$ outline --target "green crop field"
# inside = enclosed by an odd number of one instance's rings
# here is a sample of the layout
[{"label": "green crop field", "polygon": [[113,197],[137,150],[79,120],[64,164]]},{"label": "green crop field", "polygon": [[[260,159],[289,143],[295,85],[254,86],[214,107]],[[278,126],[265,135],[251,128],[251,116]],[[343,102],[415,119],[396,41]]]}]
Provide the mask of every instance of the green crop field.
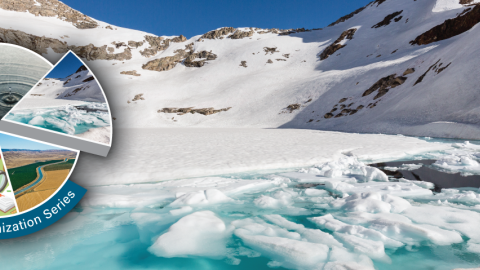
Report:
[{"label": "green crop field", "polygon": [[75,159],[70,159],[67,161],[62,163],[56,164],[51,165],[44,167],[44,171],[64,170],[66,169],[70,170],[72,168],[75,161]]},{"label": "green crop field", "polygon": [[62,161],[63,160],[50,160],[52,161],[40,162],[39,162],[11,169],[7,168],[11,183],[14,191],[23,186],[30,183],[36,179],[37,175],[36,168],[43,165],[54,163]]}]

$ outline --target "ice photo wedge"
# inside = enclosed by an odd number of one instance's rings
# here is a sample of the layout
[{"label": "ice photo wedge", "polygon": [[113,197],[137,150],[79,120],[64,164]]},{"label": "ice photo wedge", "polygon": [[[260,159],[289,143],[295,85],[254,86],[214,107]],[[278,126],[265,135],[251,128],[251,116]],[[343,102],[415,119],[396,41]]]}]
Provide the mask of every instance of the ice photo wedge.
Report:
[{"label": "ice photo wedge", "polygon": [[42,79],[20,100],[0,122],[0,130],[46,142],[99,155],[106,156],[111,146],[112,134],[112,119],[108,103],[102,88],[91,70],[71,50],[54,66],[46,76]]}]

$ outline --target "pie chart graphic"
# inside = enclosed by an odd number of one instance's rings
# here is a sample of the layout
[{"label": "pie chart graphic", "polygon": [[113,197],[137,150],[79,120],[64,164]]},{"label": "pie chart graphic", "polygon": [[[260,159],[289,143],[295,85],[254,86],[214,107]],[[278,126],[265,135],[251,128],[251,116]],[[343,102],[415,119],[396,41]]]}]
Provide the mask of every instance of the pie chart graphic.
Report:
[{"label": "pie chart graphic", "polygon": [[[100,83],[87,65],[72,52],[68,52],[54,65],[36,53],[16,45],[0,44],[0,215],[0,219],[20,217],[26,219],[29,214],[36,213],[51,204],[43,213],[49,219],[63,209],[73,208],[74,204],[67,206],[74,198],[72,190],[79,186],[68,180],[75,167],[81,151],[106,157],[112,144],[112,119],[108,102]],[[38,225],[47,226],[47,222],[39,222],[34,218],[25,223]],[[58,194],[67,187],[72,188],[67,194]],[[77,203],[83,194],[75,199]]]}]

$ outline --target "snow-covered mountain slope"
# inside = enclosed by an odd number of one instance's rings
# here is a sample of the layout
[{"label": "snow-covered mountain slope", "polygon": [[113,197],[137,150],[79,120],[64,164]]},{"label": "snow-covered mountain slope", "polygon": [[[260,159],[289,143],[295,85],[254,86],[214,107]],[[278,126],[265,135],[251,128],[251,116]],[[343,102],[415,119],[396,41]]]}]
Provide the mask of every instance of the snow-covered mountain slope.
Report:
[{"label": "snow-covered mountain slope", "polygon": [[105,102],[105,98],[99,85],[90,71],[84,66],[82,66],[74,73],[64,78],[54,79],[56,78],[45,78],[34,87],[28,94],[27,98],[38,99],[53,99],[76,100],[95,102]]},{"label": "snow-covered mountain slope", "polygon": [[415,135],[480,139],[480,116],[477,71],[479,67],[478,55],[480,34],[480,6],[474,5],[477,1],[443,0],[377,0],[321,30],[280,31],[276,29],[224,28],[188,39],[184,37],[158,37],[144,32],[126,29],[95,20],[96,27],[81,29],[72,22],[58,17],[35,16],[32,12],[0,10],[0,41],[18,44],[37,51],[54,63],[70,49],[83,58],[99,79],[107,95],[117,127],[144,128],[197,126],[202,127],[282,127]]}]

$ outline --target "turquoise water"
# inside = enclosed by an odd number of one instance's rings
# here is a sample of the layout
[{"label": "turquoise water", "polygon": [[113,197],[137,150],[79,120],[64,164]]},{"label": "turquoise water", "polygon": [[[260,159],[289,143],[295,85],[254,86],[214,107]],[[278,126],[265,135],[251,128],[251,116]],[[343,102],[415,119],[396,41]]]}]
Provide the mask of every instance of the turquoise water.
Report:
[{"label": "turquoise water", "polygon": [[93,111],[88,111],[80,109],[79,106],[68,105],[64,106],[47,108],[27,109],[15,110],[9,113],[6,117],[6,119],[17,122],[43,128],[50,130],[72,135],[77,134],[81,134],[93,128],[109,126],[111,122],[107,104],[105,103],[85,102],[82,106],[89,108]]},{"label": "turquoise water", "polygon": [[[4,258],[9,258],[8,262],[2,262],[2,269],[167,269],[171,270],[184,269],[285,269],[276,262],[287,255],[281,250],[266,252],[257,246],[246,243],[234,233],[227,236],[226,243],[226,253],[219,257],[212,258],[184,255],[172,258],[159,257],[151,253],[151,248],[159,236],[163,235],[183,217],[198,211],[211,211],[228,226],[237,221],[258,218],[272,224],[265,220],[265,215],[277,214],[289,221],[308,229],[321,230],[308,218],[331,214],[336,217],[348,217],[353,213],[328,207],[328,200],[339,197],[331,193],[325,197],[325,202],[319,197],[312,198],[305,195],[305,188],[299,188],[299,183],[294,181],[246,189],[228,195],[236,202],[229,202],[191,205],[194,210],[177,216],[172,216],[169,211],[173,209],[169,204],[175,200],[174,195],[164,196],[168,192],[175,194],[168,185],[164,187],[150,184],[144,184],[94,188],[90,188],[86,199],[68,215],[52,226],[38,233],[17,239],[0,242],[0,250]],[[480,266],[480,253],[468,248],[469,238],[463,235],[463,242],[439,246],[426,239],[413,245],[407,245],[397,249],[385,248],[385,252],[391,261],[372,259],[374,269],[385,270],[415,269],[422,270],[448,270],[456,268],[472,268]],[[225,181],[238,180],[247,183],[284,178],[281,173],[288,170],[279,170],[275,172],[255,172],[222,176]],[[279,191],[293,195],[288,206],[266,209],[259,206],[255,201],[262,196],[273,196]],[[472,215],[478,215],[480,211],[480,201],[472,200],[464,203],[444,204],[439,206],[455,209],[468,209]],[[423,199],[409,198],[411,205],[417,207],[437,205],[433,194],[431,198]],[[324,269],[324,263],[311,267],[288,265],[289,269]],[[191,186],[185,186],[185,193],[198,189],[198,183]],[[322,228],[321,231],[335,236],[335,232]],[[354,248],[345,245],[351,254],[357,254]],[[207,240],[201,246],[207,249],[211,247]],[[471,194],[480,194],[480,190],[470,189]],[[112,203],[116,201],[123,201],[122,207]],[[287,229],[290,233],[296,233],[295,229]],[[320,184],[316,189],[325,189]],[[148,202],[143,205],[137,203],[143,201]],[[452,223],[463,221],[452,219]],[[188,243],[189,239],[179,239]]]}]

